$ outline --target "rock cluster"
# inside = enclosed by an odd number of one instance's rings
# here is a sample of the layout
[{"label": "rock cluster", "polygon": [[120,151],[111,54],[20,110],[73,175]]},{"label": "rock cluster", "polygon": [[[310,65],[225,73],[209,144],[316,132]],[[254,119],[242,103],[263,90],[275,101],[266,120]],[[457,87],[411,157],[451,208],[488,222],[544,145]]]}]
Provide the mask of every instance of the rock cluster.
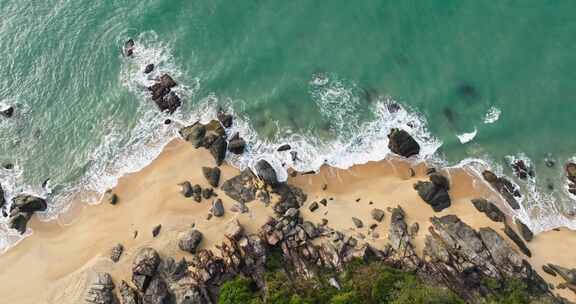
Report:
[{"label": "rock cluster", "polygon": [[486,170],[482,173],[484,180],[488,182],[494,189],[502,195],[507,202],[511,208],[516,210],[520,208],[518,201],[515,199],[521,196],[519,191],[517,187],[510,181],[503,177],[499,177],[491,171]]},{"label": "rock cluster", "polygon": [[528,166],[524,160],[520,159],[513,162],[512,162],[511,166],[514,173],[517,177],[525,181],[528,177],[533,178],[535,175],[533,168]]},{"label": "rock cluster", "polygon": [[449,188],[449,182],[447,178],[437,173],[429,175],[430,182],[424,182],[420,181],[415,184],[414,188],[418,193],[421,198],[432,207],[435,212],[439,212],[451,205],[451,200],[448,192]]},{"label": "rock cluster", "polygon": [[47,204],[45,200],[39,197],[31,195],[24,194],[20,194],[12,199],[12,205],[10,206],[9,219],[9,227],[17,230],[21,234],[25,233],[27,227],[27,223],[35,212],[45,211],[47,208]]}]

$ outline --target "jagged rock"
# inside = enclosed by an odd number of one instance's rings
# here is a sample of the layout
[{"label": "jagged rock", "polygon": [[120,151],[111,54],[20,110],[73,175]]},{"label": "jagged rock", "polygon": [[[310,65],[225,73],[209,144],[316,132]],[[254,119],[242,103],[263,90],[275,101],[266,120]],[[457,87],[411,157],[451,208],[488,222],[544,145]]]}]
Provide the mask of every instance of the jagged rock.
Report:
[{"label": "jagged rock", "polygon": [[13,116],[14,112],[14,107],[10,106],[4,109],[0,110],[0,115],[5,117],[6,118],[11,118]]},{"label": "jagged rock", "polygon": [[372,209],[370,213],[372,218],[377,221],[381,223],[384,218],[385,214],[383,210],[376,208],[374,209]]},{"label": "jagged rock", "polygon": [[159,225],[155,226],[152,231],[152,236],[154,237],[158,236],[161,230],[162,226],[160,223]]},{"label": "jagged rock", "polygon": [[319,207],[318,203],[314,201],[314,202],[311,203],[309,207],[309,209],[312,213],[313,212],[319,208]]},{"label": "jagged rock", "polygon": [[303,205],[307,198],[306,194],[299,188],[285,183],[281,183],[276,185],[276,191],[280,197],[279,199],[273,207],[274,211],[278,214],[284,214],[288,210],[292,208],[297,209]]},{"label": "jagged rock", "polygon": [[140,298],[137,292],[124,281],[123,280],[120,286],[120,295],[122,300],[122,304],[140,304],[141,302]]},{"label": "jagged rock", "polygon": [[520,219],[516,218],[515,221],[517,227],[520,232],[520,233],[526,242],[530,242],[533,238],[534,237],[533,233]]},{"label": "jagged rock", "polygon": [[262,159],[257,162],[255,166],[256,173],[259,178],[265,183],[269,185],[275,187],[278,183],[278,181],[276,173],[274,169],[267,161]]},{"label": "jagged rock", "polygon": [[170,300],[171,296],[167,285],[165,281],[159,276],[152,277],[152,279],[148,287],[144,293],[143,298],[143,304],[168,304]]},{"label": "jagged rock", "polygon": [[195,148],[199,148],[203,143],[206,133],[206,127],[200,123],[196,121],[193,125],[185,127],[179,130],[179,132],[183,139],[193,144]]},{"label": "jagged rock", "polygon": [[244,153],[246,145],[246,143],[244,139],[239,136],[239,133],[235,133],[230,140],[228,144],[228,151],[237,155]]},{"label": "jagged rock", "polygon": [[192,192],[195,194],[200,194],[201,196],[202,192],[202,189],[200,185],[199,184],[195,184],[192,188]]},{"label": "jagged rock", "polygon": [[405,219],[405,214],[402,208],[398,206],[397,208],[392,209],[391,220],[388,237],[390,248],[394,253],[394,258],[404,265],[408,269],[417,269],[421,263],[421,259],[417,255],[415,249],[411,243],[411,239]]},{"label": "jagged rock", "polygon": [[524,162],[525,161],[520,159],[513,162],[511,165],[515,175],[519,178],[524,180],[528,178],[529,177],[534,177],[535,174],[533,169],[527,166],[528,165]]},{"label": "jagged rock", "polygon": [[429,176],[431,182],[422,182],[420,181],[414,185],[414,189],[418,192],[419,196],[427,203],[430,205],[435,212],[439,212],[451,205],[450,197],[448,192],[449,188],[449,183],[447,178],[441,175],[437,174],[433,174]]},{"label": "jagged rock", "polygon": [[181,187],[180,193],[185,197],[190,197],[194,194],[191,183],[187,181],[183,182],[178,185]]},{"label": "jagged rock", "polygon": [[233,239],[238,240],[243,234],[243,228],[238,221],[238,220],[235,219],[230,222],[226,225],[225,232],[225,236],[231,239]]},{"label": "jagged rock", "polygon": [[362,228],[363,226],[363,222],[359,219],[355,217],[352,217],[352,221],[356,228]]},{"label": "jagged rock", "polygon": [[34,213],[32,212],[45,211],[47,208],[47,204],[45,200],[41,198],[32,195],[20,194],[12,199],[11,211],[16,210],[17,212]]},{"label": "jagged rock", "polygon": [[170,114],[174,113],[177,109],[177,108],[181,106],[182,103],[180,98],[175,92],[171,91],[166,95],[161,98],[155,100],[156,103],[159,109],[163,112],[165,111]]},{"label": "jagged rock", "polygon": [[567,283],[571,284],[576,285],[576,269],[569,269],[558,265],[552,264],[548,264],[547,266],[551,268],[554,272],[562,277]]},{"label": "jagged rock", "polygon": [[224,207],[221,199],[216,199],[212,204],[211,213],[216,217],[220,217],[224,215]]},{"label": "jagged rock", "polygon": [[217,114],[217,117],[220,122],[224,128],[229,128],[232,126],[233,120],[233,116],[229,114],[227,114],[221,111],[220,110]]},{"label": "jagged rock", "polygon": [[487,214],[485,215],[493,221],[498,222],[504,222],[505,220],[505,216],[503,212],[494,204],[484,199],[472,199],[471,201],[477,210],[481,212]]},{"label": "jagged rock", "polygon": [[495,265],[499,266],[501,271],[503,266],[512,267],[522,265],[522,259],[506,242],[498,233],[491,228],[487,227],[479,228],[479,235],[490,254],[490,257],[494,260]]},{"label": "jagged rock", "polygon": [[313,239],[317,237],[318,237],[318,231],[315,226],[314,224],[309,221],[305,221],[304,223],[303,221],[302,227],[306,233],[306,235],[309,237],[307,238]]},{"label": "jagged rock", "polygon": [[201,232],[197,230],[193,229],[191,230],[180,234],[178,245],[181,250],[194,254],[197,250],[202,240],[203,236]]},{"label": "jagged rock", "polygon": [[214,158],[217,166],[220,166],[223,162],[225,158],[227,147],[227,143],[225,137],[221,136],[220,136],[212,143],[209,149],[209,150],[211,154]]},{"label": "jagged rock", "polygon": [[115,287],[111,276],[107,273],[97,273],[95,280],[88,291],[85,299],[87,303],[100,304],[117,304],[118,301],[113,291]]},{"label": "jagged rock", "polygon": [[27,228],[27,224],[30,219],[32,215],[32,213],[28,213],[20,212],[15,215],[11,216],[9,220],[9,227],[16,230],[21,234],[25,233]]},{"label": "jagged rock", "polygon": [[220,169],[217,167],[212,168],[208,167],[202,167],[202,171],[204,176],[208,182],[212,187],[218,187],[219,182],[221,173]]},{"label": "jagged rock", "polygon": [[419,154],[420,150],[420,146],[406,131],[398,129],[392,129],[388,135],[389,140],[388,147],[392,152],[405,157],[408,157]]},{"label": "jagged rock", "polygon": [[518,247],[526,256],[531,257],[531,252],[522,240],[518,235],[510,226],[506,225],[505,226],[504,231],[505,233]]},{"label": "jagged rock", "polygon": [[148,64],[144,69],[143,73],[146,74],[147,74],[151,73],[154,69],[154,64]]},{"label": "jagged rock", "polygon": [[122,244],[117,244],[111,249],[110,256],[111,260],[116,263],[117,262],[119,261],[122,254],[124,250],[124,248]]},{"label": "jagged rock", "polygon": [[160,258],[157,252],[152,248],[148,247],[144,247],[137,253],[133,261],[132,266],[132,280],[138,290],[143,291],[147,289],[151,279],[156,273],[157,268],[160,262]]},{"label": "jagged rock", "polygon": [[502,177],[497,177],[493,172],[485,170],[482,174],[484,179],[496,189],[505,199],[510,206],[512,208],[516,210],[520,208],[519,204],[515,198],[520,196],[519,192],[513,184],[508,180]]},{"label": "jagged rock", "polygon": [[285,144],[283,145],[282,145],[279,147],[277,149],[278,152],[287,151],[291,149],[291,146],[289,144]]},{"label": "jagged rock", "polygon": [[245,169],[238,175],[224,182],[221,188],[229,197],[236,201],[241,202],[247,203],[253,201],[256,197],[257,185],[255,176],[249,169]]}]

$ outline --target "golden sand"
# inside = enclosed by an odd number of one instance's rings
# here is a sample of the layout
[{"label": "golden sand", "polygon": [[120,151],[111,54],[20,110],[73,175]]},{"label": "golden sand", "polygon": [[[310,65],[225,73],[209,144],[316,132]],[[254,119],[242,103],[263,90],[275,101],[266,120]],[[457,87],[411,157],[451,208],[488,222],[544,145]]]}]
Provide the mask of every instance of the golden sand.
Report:
[{"label": "golden sand", "polygon": [[[226,224],[237,218],[247,231],[255,232],[274,211],[257,200],[248,204],[250,211],[245,214],[232,213],[230,208],[234,202],[217,188],[216,192],[223,201],[226,211],[224,217],[207,219],[212,199],[197,203],[180,195],[178,184],[186,180],[204,187],[208,185],[201,172],[202,166],[213,166],[213,159],[205,149],[197,150],[181,140],[174,140],[164,150],[158,158],[141,171],[121,178],[114,191],[120,197],[117,205],[102,204],[93,206],[77,202],[72,210],[57,221],[43,222],[33,219],[30,224],[33,234],[0,257],[0,292],[5,303],[82,303],[86,287],[96,271],[106,271],[111,273],[116,283],[130,278],[130,263],[135,252],[143,246],[153,246],[163,255],[179,258],[186,255],[177,248],[177,235],[193,225],[203,233],[202,247],[212,247],[222,241]],[[417,181],[426,179],[424,163],[414,166],[416,176],[410,177],[410,164],[397,158],[356,166],[346,170],[323,167],[318,174],[290,178],[289,183],[301,187],[308,196],[306,204],[326,198],[329,203],[312,213],[305,207],[300,210],[305,219],[317,223],[326,218],[329,226],[351,235],[363,234],[369,242],[380,249],[386,243],[390,212],[386,212],[386,219],[375,228],[376,234],[369,233],[369,224],[374,223],[369,212],[374,208],[386,209],[400,205],[406,212],[408,225],[419,222],[420,232],[414,241],[418,253],[422,251],[424,237],[430,224],[429,217],[455,213],[465,222],[475,228],[488,226],[500,232],[504,225],[491,221],[476,210],[470,202],[471,198],[482,197],[503,205],[499,196],[476,177],[463,169],[452,169],[443,173],[450,175],[452,206],[440,213],[435,213],[418,196],[412,185]],[[576,267],[576,260],[571,249],[576,247],[575,232],[564,229],[539,234],[528,245],[534,256],[529,260],[545,279],[556,285],[561,281],[541,271],[541,265],[552,262],[567,267]],[[125,250],[118,264],[109,260],[109,250],[118,243],[124,244]],[[221,182],[237,174],[238,170],[223,164]],[[358,229],[353,227],[352,215],[364,221],[364,228]],[[151,230],[158,224],[163,225],[159,236],[152,238]],[[555,290],[563,296],[574,301],[574,294],[565,290]],[[328,188],[322,191],[324,183]]]}]

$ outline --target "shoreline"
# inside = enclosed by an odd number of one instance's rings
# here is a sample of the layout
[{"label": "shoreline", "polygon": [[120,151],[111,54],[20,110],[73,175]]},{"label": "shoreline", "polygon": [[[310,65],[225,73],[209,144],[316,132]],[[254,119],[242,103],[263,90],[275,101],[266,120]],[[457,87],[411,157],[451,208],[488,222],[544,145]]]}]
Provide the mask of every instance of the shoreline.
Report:
[{"label": "shoreline", "polygon": [[[248,233],[256,233],[273,212],[272,207],[257,201],[246,204],[250,212],[242,214],[229,211],[234,202],[220,188],[215,191],[223,201],[226,212],[223,217],[206,220],[211,199],[197,203],[181,195],[177,184],[185,180],[209,187],[201,171],[201,166],[214,166],[209,152],[203,149],[198,150],[179,138],[170,142],[153,162],[140,171],[121,177],[113,191],[120,197],[117,205],[102,203],[97,205],[77,204],[55,221],[43,222],[34,216],[30,223],[33,233],[0,256],[0,267],[5,270],[0,276],[3,283],[0,288],[7,301],[18,303],[37,303],[42,300],[51,303],[79,303],[96,271],[107,271],[119,283],[121,279],[129,281],[130,263],[136,251],[143,246],[152,246],[162,254],[181,258],[190,255],[178,250],[177,242],[178,234],[194,225],[205,235],[200,247],[211,248],[223,241],[223,231],[230,221],[237,219]],[[392,157],[385,160],[354,166],[346,170],[323,166],[316,175],[301,175],[289,178],[288,183],[302,189],[308,198],[300,210],[304,219],[318,224],[325,217],[330,227],[351,235],[362,233],[369,236],[364,239],[372,246],[381,249],[387,242],[387,227],[390,222],[390,212],[386,211],[386,216],[375,230],[380,235],[369,234],[367,224],[361,229],[355,228],[349,217],[356,216],[366,224],[370,223],[370,210],[375,207],[385,210],[399,205],[406,211],[408,224],[419,222],[421,232],[413,239],[416,252],[422,254],[425,233],[430,225],[429,217],[456,214],[473,228],[490,227],[501,233],[502,224],[493,222],[474,208],[469,199],[483,197],[498,204],[505,204],[499,194],[490,189],[484,181],[465,169],[457,168],[443,170],[451,181],[452,206],[437,214],[418,197],[412,185],[417,181],[426,180],[426,165],[423,161],[414,166],[415,176],[410,176],[410,162]],[[528,259],[538,273],[549,282],[557,285],[561,281],[543,272],[541,266],[550,262],[571,268],[576,266],[565,253],[576,244],[576,232],[565,229],[540,233],[528,245],[534,256]],[[108,257],[110,249],[117,243],[123,243],[124,253],[118,263],[112,263]],[[238,170],[225,163],[221,166],[222,182],[238,174]],[[328,204],[311,213],[308,208],[311,203],[323,198],[328,199]],[[554,291],[565,297],[575,301],[575,295],[566,289]],[[157,224],[163,224],[160,233],[155,239],[150,233]],[[28,279],[26,291],[20,284]],[[134,231],[138,231],[138,236],[134,239]]]}]

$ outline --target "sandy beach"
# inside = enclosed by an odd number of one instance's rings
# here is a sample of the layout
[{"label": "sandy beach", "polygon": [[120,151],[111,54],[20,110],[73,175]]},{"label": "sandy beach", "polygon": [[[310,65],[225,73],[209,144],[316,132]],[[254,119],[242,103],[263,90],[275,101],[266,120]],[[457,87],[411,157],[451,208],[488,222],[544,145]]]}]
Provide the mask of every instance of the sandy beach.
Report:
[{"label": "sandy beach", "polygon": [[[151,246],[162,254],[177,257],[190,256],[177,248],[177,235],[193,225],[205,235],[200,247],[211,248],[223,241],[223,231],[230,221],[237,219],[248,232],[256,232],[273,213],[272,208],[259,201],[248,203],[249,212],[242,214],[229,211],[234,202],[219,189],[214,190],[223,201],[226,212],[223,217],[207,219],[212,199],[198,203],[180,193],[179,183],[186,181],[205,187],[209,186],[202,173],[202,166],[213,166],[214,161],[207,150],[194,148],[188,143],[178,139],[171,142],[157,159],[141,171],[121,178],[113,191],[120,197],[117,205],[106,204],[92,205],[77,202],[71,210],[56,221],[42,222],[34,218],[29,225],[34,234],[0,256],[0,293],[6,303],[81,303],[86,289],[96,271],[109,271],[116,283],[130,279],[130,267],[133,255],[142,246]],[[316,175],[301,175],[289,179],[289,183],[303,189],[308,198],[301,212],[304,219],[318,224],[323,219],[328,220],[328,226],[351,235],[364,234],[366,241],[380,249],[387,243],[387,229],[390,223],[390,212],[372,233],[368,227],[373,221],[369,212],[374,208],[384,209],[400,206],[406,211],[408,224],[419,223],[420,231],[414,241],[418,254],[422,252],[425,233],[430,225],[430,217],[455,213],[472,228],[490,227],[501,233],[504,224],[493,222],[475,209],[470,200],[481,196],[504,207],[504,203],[499,195],[465,169],[441,171],[450,178],[452,206],[439,213],[434,213],[430,206],[424,203],[413,188],[413,184],[420,180],[427,180],[425,163],[412,166],[417,175],[411,176],[409,162],[399,159],[389,159],[352,167],[346,170],[324,167]],[[549,276],[540,269],[543,264],[552,263],[571,268],[576,267],[576,260],[569,254],[576,245],[576,232],[563,229],[539,234],[528,244],[533,256],[528,260],[544,279],[555,285],[561,282],[561,278]],[[109,257],[110,248],[119,243],[123,244],[125,251],[118,263],[113,263]],[[238,170],[224,163],[221,167],[222,182],[238,174]],[[311,213],[308,204],[325,198],[328,204]],[[553,291],[572,301],[576,299],[571,291],[557,289]],[[364,221],[364,227],[360,229],[353,227],[352,215]],[[158,237],[152,237],[152,229],[161,223],[162,227]]]}]

